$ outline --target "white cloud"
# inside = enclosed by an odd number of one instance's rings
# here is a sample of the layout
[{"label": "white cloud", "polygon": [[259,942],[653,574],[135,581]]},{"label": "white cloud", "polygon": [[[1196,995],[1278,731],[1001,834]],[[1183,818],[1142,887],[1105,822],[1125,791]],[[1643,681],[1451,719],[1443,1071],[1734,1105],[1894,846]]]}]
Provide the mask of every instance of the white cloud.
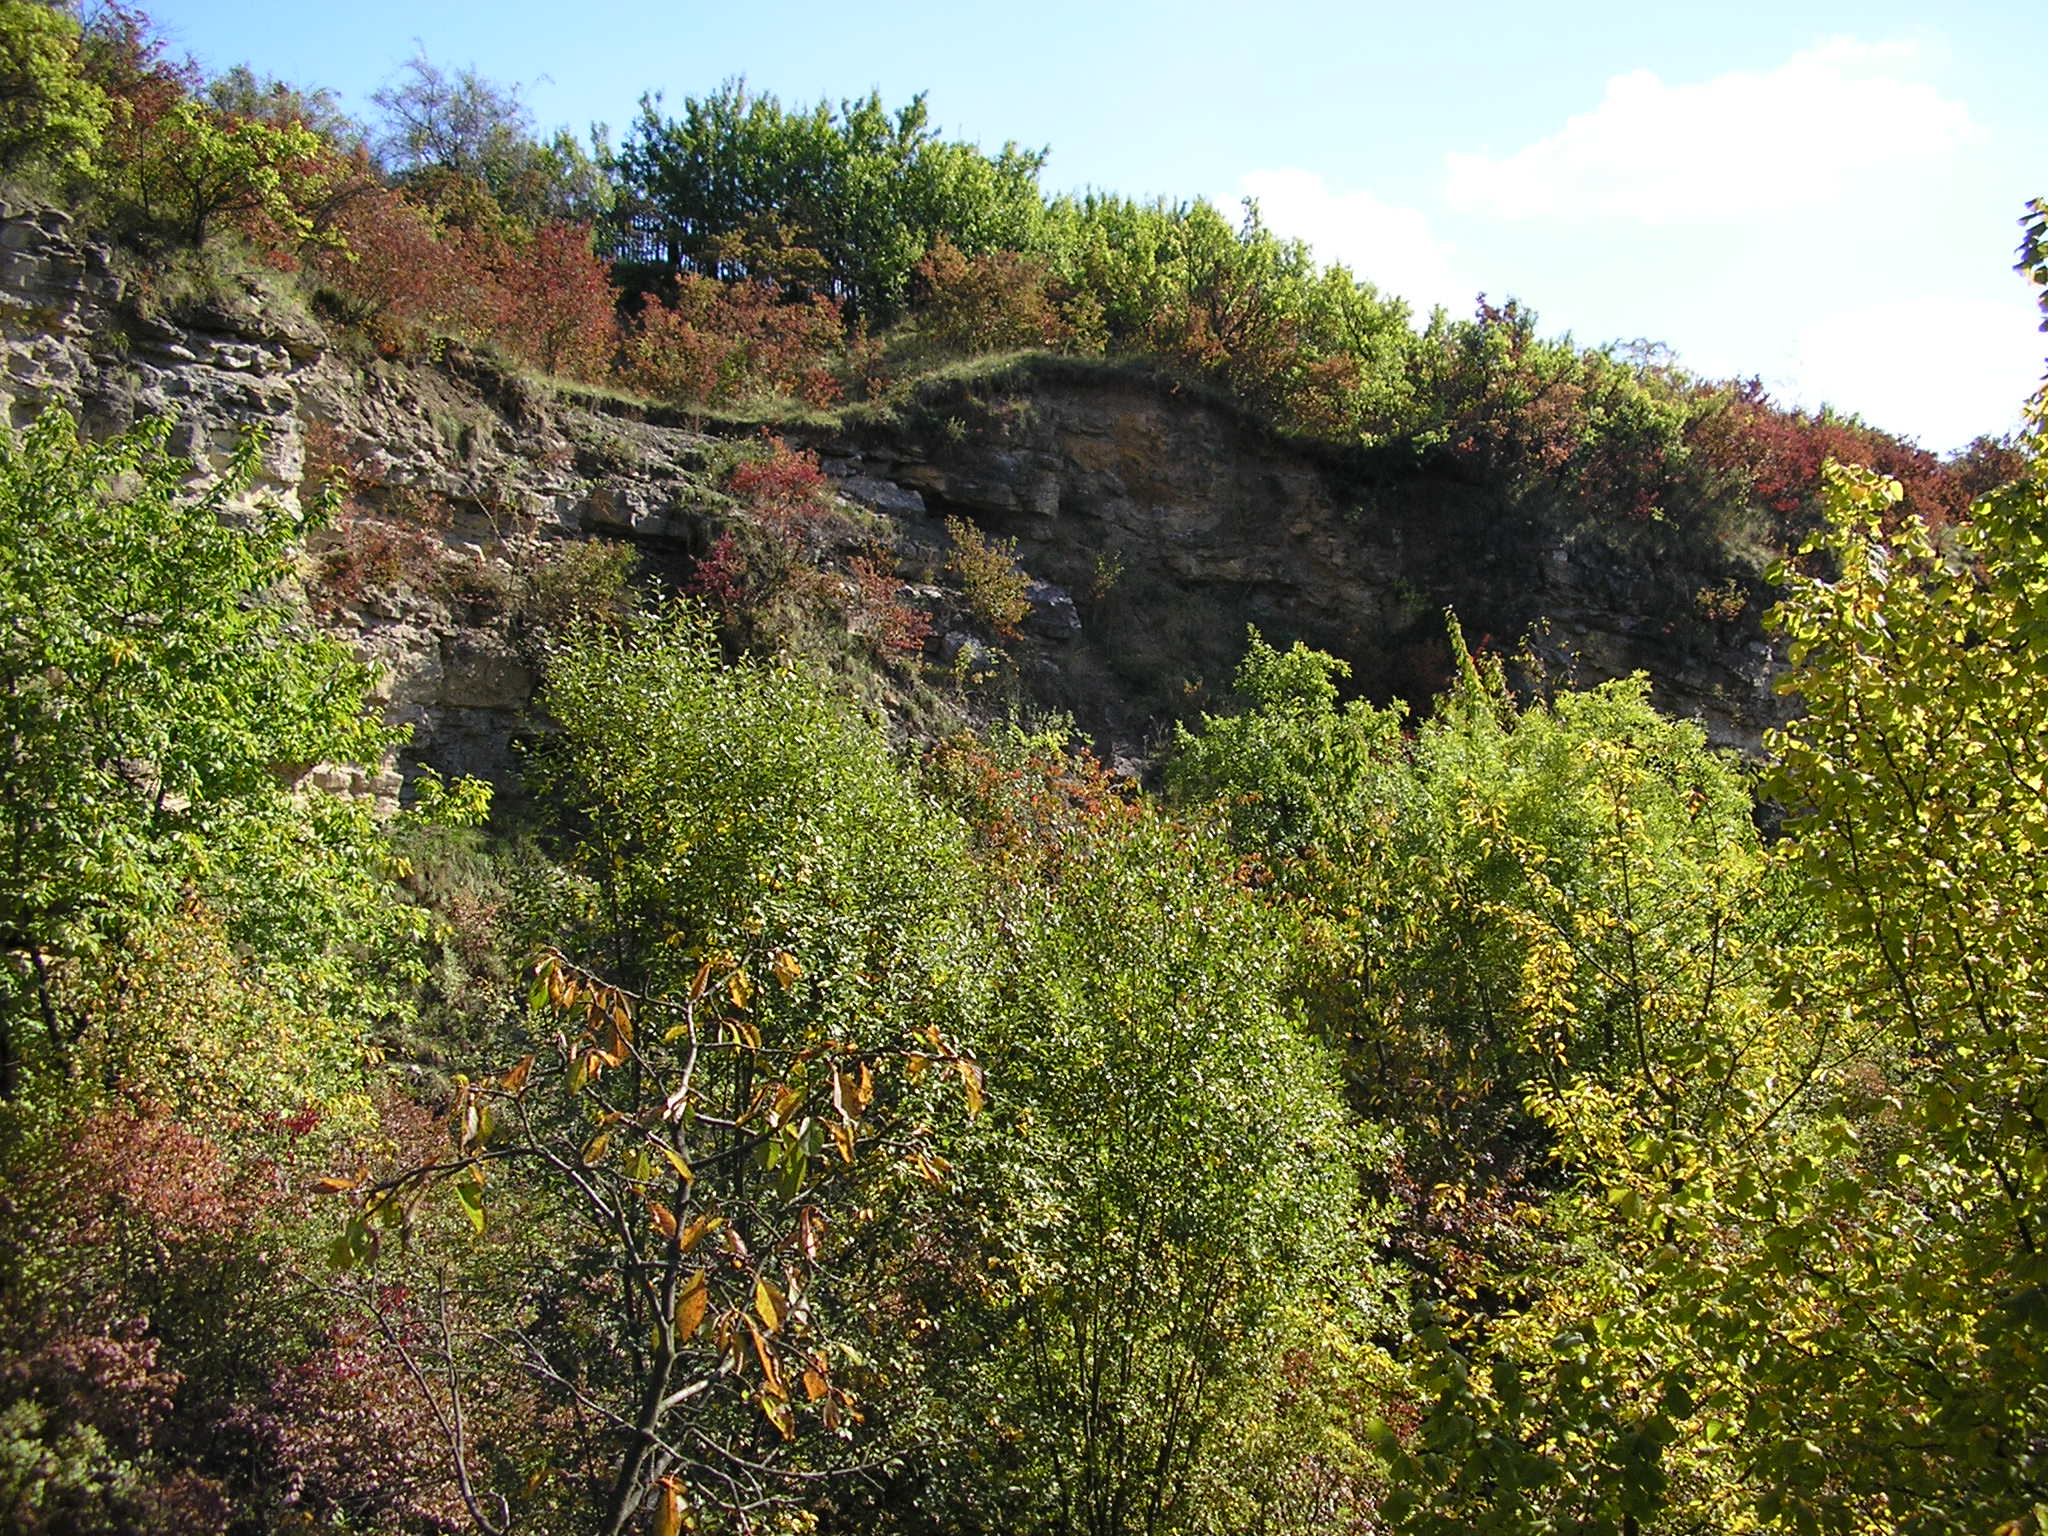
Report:
[{"label": "white cloud", "polygon": [[1959,447],[1978,434],[2003,432],[2018,424],[2022,403],[2039,384],[2048,339],[2037,328],[2038,314],[2016,279],[2008,301],[1928,295],[1896,300],[1825,315],[1799,330],[1783,395],[1812,409],[1824,403],[1859,414],[1876,426],[1918,437],[1924,447],[1943,452]]},{"label": "white cloud", "polygon": [[1319,261],[1344,263],[1359,278],[1408,301],[1418,321],[1425,320],[1433,307],[1442,303],[1461,315],[1470,309],[1477,287],[1459,275],[1453,248],[1436,235],[1422,210],[1385,203],[1366,191],[1336,192],[1315,172],[1294,167],[1254,171],[1241,178],[1240,192],[1257,200],[1266,225],[1282,236],[1307,241]]},{"label": "white cloud", "polygon": [[1908,42],[1866,43],[1839,37],[1796,55],[1770,71],[1733,71],[1696,84],[1668,84],[1647,69],[1614,76],[1594,111],[1571,117],[1559,131],[1503,157],[1452,152],[1447,158],[1447,198],[1459,210],[1505,219],[1611,217],[1657,222],[1752,216],[1836,204],[1859,192],[1896,191],[1895,177],[1947,157],[1978,132],[1967,109],[1916,77],[1930,60],[1923,45]]}]

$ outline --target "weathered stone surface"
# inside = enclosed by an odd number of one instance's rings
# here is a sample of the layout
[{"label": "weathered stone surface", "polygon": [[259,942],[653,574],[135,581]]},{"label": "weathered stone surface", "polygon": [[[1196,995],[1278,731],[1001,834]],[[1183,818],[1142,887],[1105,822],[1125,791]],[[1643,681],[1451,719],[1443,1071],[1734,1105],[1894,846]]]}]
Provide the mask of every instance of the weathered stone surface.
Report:
[{"label": "weathered stone surface", "polygon": [[[1642,669],[1665,710],[1700,720],[1717,743],[1754,750],[1783,707],[1768,686],[1777,661],[1755,624],[1763,604],[1758,572],[1673,529],[1523,502],[1418,466],[1347,459],[1280,440],[1239,416],[1146,379],[1106,372],[1094,381],[1066,369],[1056,383],[1007,385],[991,396],[931,407],[922,426],[874,426],[852,451],[862,474],[919,490],[932,516],[961,515],[1017,543],[1030,574],[1085,599],[1072,614],[1036,605],[1027,632],[1058,650],[1058,692],[1046,702],[1071,709],[1108,753],[1137,753],[1159,719],[1218,696],[1243,650],[1247,623],[1282,645],[1300,638],[1350,661],[1356,684],[1372,697],[1426,700],[1450,677],[1443,611],[1456,610],[1470,639],[1512,651],[1526,634],[1557,678],[1585,683]],[[1741,624],[1717,627],[1703,618],[1697,593],[1730,579],[1751,598]]]},{"label": "weathered stone surface", "polygon": [[1033,580],[1027,590],[1032,610],[1024,622],[1027,632],[1049,641],[1066,642],[1079,638],[1084,628],[1072,597],[1065,589],[1047,581]]},{"label": "weathered stone surface", "polygon": [[923,517],[927,510],[923,495],[918,491],[896,483],[849,470],[835,477],[835,484],[840,493],[856,503],[887,514],[906,517]]}]

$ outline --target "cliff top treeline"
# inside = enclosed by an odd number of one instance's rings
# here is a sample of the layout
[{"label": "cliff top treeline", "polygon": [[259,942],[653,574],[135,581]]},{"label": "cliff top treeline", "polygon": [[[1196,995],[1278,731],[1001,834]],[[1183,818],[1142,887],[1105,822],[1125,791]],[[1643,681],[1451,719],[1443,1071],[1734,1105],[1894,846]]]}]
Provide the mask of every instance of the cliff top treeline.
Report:
[{"label": "cliff top treeline", "polygon": [[1480,298],[1471,317],[1436,312],[1419,330],[1402,300],[1266,229],[1251,205],[1233,219],[1211,205],[1044,193],[1041,152],[949,142],[934,128],[923,96],[891,111],[875,96],[798,111],[734,82],[667,115],[647,97],[620,146],[537,132],[516,91],[415,56],[377,97],[377,123],[351,121],[327,92],[234,70],[212,79],[168,56],[142,13],[113,4],[79,20],[62,6],[12,3],[0,170],[62,193],[133,245],[201,248],[289,273],[319,311],[397,354],[448,336],[497,347],[518,364],[724,415],[779,418],[891,403],[927,375],[1027,349],[1140,360],[1223,391],[1279,430],[1450,469],[1601,518],[1670,521],[1742,550],[1786,549],[1811,524],[1824,458],[1863,463],[1901,480],[1909,508],[1940,525],[2018,467],[2012,444],[1985,438],[1949,461],[1855,419],[1779,409],[1755,382],[1698,379],[1651,345],[1590,348],[1542,333],[1528,307]]}]

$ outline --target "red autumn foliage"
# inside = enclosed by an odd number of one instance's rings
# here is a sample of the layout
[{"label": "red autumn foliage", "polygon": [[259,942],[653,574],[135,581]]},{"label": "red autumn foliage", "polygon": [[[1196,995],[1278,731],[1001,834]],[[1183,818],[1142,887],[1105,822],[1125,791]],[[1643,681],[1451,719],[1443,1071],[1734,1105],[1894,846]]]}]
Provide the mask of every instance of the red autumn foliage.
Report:
[{"label": "red autumn foliage", "polygon": [[175,61],[152,20],[139,8],[110,0],[93,8],[84,23],[80,56],[85,76],[107,94],[114,109],[105,152],[110,163],[131,164],[138,158],[136,147],[163,115],[180,100],[197,92],[202,76],[197,63],[189,57]]},{"label": "red autumn foliage", "polygon": [[318,264],[327,283],[349,302],[385,350],[395,350],[417,333],[451,327],[474,305],[462,273],[455,270],[454,253],[444,248],[432,216],[399,191],[385,187],[351,203],[337,219],[337,230],[347,249],[322,255]]},{"label": "red autumn foliage", "polygon": [[804,546],[835,509],[830,485],[812,452],[792,449],[773,436],[766,438],[766,453],[736,466],[726,484],[746,518],[746,530],[724,530],[694,569],[689,589],[714,607],[728,627],[737,626],[744,615],[798,578]]},{"label": "red autumn foliage", "polygon": [[789,448],[781,439],[770,437],[766,456],[737,465],[730,476],[727,486],[753,516],[772,527],[802,532],[818,522],[832,510],[832,491],[814,452]]},{"label": "red autumn foliage", "polygon": [[913,291],[922,332],[937,345],[969,355],[1023,348],[1062,346],[1073,339],[1073,330],[1054,302],[1045,263],[1007,249],[967,258],[949,239],[942,237],[912,270]]},{"label": "red autumn foliage", "polygon": [[617,293],[584,225],[549,223],[521,242],[490,231],[442,228],[431,213],[402,192],[386,188],[353,199],[334,216],[335,233],[347,249],[323,254],[319,263],[326,282],[350,304],[386,351],[397,351],[434,332],[497,345],[516,358],[554,373],[593,379],[606,375],[618,350]]},{"label": "red autumn foliage", "polygon": [[1792,543],[1816,516],[1823,463],[1829,459],[1859,465],[1898,479],[1906,493],[1901,513],[1917,514],[1937,529],[1956,520],[1984,487],[1977,482],[1997,476],[2003,461],[1989,447],[1977,458],[1944,463],[1935,454],[1881,430],[1835,416],[1781,408],[1770,402],[1758,381],[1750,380],[1725,391],[1725,411],[1701,413],[1688,435],[1688,451],[1712,472],[1732,481],[1773,516],[1780,539]]},{"label": "red autumn foliage", "polygon": [[718,403],[758,393],[782,394],[822,407],[838,399],[839,387],[825,363],[845,337],[841,305],[821,294],[786,303],[772,285],[755,282],[724,284],[691,273],[678,277],[673,305],[650,295],[626,347],[628,375],[637,386],[664,398],[691,404]]},{"label": "red autumn foliage", "polygon": [[974,736],[958,736],[940,744],[927,757],[926,770],[950,804],[965,816],[982,853],[993,868],[1051,881],[1071,862],[1087,858],[1100,843],[1145,813],[1130,784],[1113,777],[1092,753],[1032,750],[1019,762]]},{"label": "red autumn foliage", "polygon": [[727,530],[720,534],[707,554],[699,559],[686,589],[713,607],[728,626],[735,624],[750,599],[753,573],[749,561],[734,532]]},{"label": "red autumn foliage", "polygon": [[594,251],[589,226],[555,221],[542,226],[524,243],[469,234],[453,244],[473,252],[472,260],[485,277],[476,290],[479,310],[474,319],[485,336],[513,354],[550,372],[593,380],[607,374],[618,350],[617,291],[610,282],[608,265]]},{"label": "red autumn foliage", "polygon": [[401,1360],[363,1325],[334,1330],[311,1355],[277,1375],[264,1408],[251,1418],[277,1501],[327,1527],[457,1532],[470,1527],[444,1448],[444,1428]]},{"label": "red autumn foliage", "polygon": [[849,616],[854,628],[867,634],[883,653],[921,654],[933,630],[930,615],[901,599],[901,580],[880,554],[869,556],[854,556],[849,563],[855,582],[854,612]]},{"label": "red autumn foliage", "polygon": [[224,1240],[242,1232],[280,1197],[251,1170],[236,1168],[215,1144],[154,1107],[100,1110],[81,1126],[63,1159],[69,1171],[55,1212],[67,1242],[83,1247],[133,1251],[139,1246],[160,1252]]}]

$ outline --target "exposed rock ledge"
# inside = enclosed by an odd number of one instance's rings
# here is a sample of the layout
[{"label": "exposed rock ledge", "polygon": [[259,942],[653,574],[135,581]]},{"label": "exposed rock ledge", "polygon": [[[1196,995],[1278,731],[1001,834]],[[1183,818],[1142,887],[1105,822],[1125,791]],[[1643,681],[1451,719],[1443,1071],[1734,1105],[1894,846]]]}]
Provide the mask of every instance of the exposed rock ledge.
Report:
[{"label": "exposed rock ledge", "polygon": [[[1252,623],[1280,644],[1299,637],[1346,658],[1368,696],[1423,698],[1446,679],[1442,610],[1454,607],[1471,637],[1508,647],[1531,630],[1553,672],[1583,682],[1644,669],[1666,710],[1700,719],[1716,742],[1753,750],[1777,713],[1754,573],[1651,525],[1578,522],[1437,472],[1309,451],[1141,372],[1051,364],[931,399],[897,419],[812,436],[841,493],[893,533],[907,577],[938,579],[948,514],[1016,539],[1033,584],[1034,612],[1015,651],[1023,684],[1044,705],[1069,709],[1109,757],[1140,758],[1171,718],[1220,697]],[[178,451],[218,465],[245,428],[265,433],[261,493],[296,498],[310,476],[346,474],[366,512],[360,526],[323,531],[308,555],[310,572],[349,565],[349,540],[378,536],[376,579],[315,592],[327,623],[382,667],[385,710],[415,729],[407,759],[503,778],[530,720],[534,679],[504,595],[562,539],[630,539],[657,573],[677,580],[729,511],[709,484],[716,439],[597,399],[567,400],[453,349],[432,367],[360,358],[259,289],[151,315],[124,288],[105,249],[77,238],[62,211],[0,205],[0,409],[17,428],[50,402],[78,409],[94,430],[116,431],[144,414],[175,413]],[[941,611],[931,660],[984,641],[958,626],[958,601],[930,584],[913,589]],[[1718,622],[1701,592],[1732,584],[1742,615]]]}]

